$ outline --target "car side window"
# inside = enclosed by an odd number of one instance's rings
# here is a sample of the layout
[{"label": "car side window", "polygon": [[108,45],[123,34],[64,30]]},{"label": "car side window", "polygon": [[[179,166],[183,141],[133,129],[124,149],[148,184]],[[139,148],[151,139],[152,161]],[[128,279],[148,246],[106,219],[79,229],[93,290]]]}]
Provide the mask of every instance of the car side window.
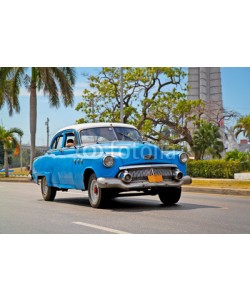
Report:
[{"label": "car side window", "polygon": [[58,136],[54,141],[52,145],[52,149],[59,149],[63,146],[62,145],[63,136],[61,135],[62,136]]},{"label": "car side window", "polygon": [[66,135],[64,147],[67,147],[68,148],[76,146],[78,143],[77,139],[74,133],[67,133]]}]

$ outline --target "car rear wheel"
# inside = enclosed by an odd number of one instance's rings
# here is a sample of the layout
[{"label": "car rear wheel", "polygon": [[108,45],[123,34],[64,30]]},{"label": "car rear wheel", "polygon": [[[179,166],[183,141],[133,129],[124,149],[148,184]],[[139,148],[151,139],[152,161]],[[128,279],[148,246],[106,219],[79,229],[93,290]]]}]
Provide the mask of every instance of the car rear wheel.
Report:
[{"label": "car rear wheel", "polygon": [[163,188],[159,190],[158,194],[161,201],[164,205],[168,205],[168,206],[176,204],[179,200],[181,196],[181,187],[166,187],[168,188]]},{"label": "car rear wheel", "polygon": [[41,181],[41,189],[42,195],[45,201],[53,201],[56,195],[56,191],[57,191],[55,187],[48,186],[47,183],[46,177],[43,177]]},{"label": "car rear wheel", "polygon": [[90,205],[94,208],[100,208],[105,206],[109,200],[110,199],[109,192],[107,189],[102,189],[98,187],[96,175],[94,174],[92,174],[89,179],[88,184],[88,193]]}]

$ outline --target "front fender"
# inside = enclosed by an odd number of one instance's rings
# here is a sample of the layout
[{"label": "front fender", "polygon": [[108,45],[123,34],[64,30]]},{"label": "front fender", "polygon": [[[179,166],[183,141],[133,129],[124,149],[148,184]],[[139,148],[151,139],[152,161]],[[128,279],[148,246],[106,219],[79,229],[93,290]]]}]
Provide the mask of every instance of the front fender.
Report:
[{"label": "front fender", "polygon": [[52,186],[51,175],[51,173],[49,172],[39,172],[41,173],[36,173],[32,175],[33,177],[33,181],[37,184],[39,183],[39,179],[43,178],[41,177],[46,177],[47,184],[48,186]]},{"label": "front fender", "polygon": [[52,169],[53,163],[53,158],[46,155],[39,157],[38,158],[34,160],[32,168],[32,177],[34,182],[38,184],[39,179],[40,179],[45,176],[48,186],[52,186],[52,177],[53,167]]},{"label": "front fender", "polygon": [[90,171],[94,172],[97,178],[101,177],[105,177],[112,178],[116,176],[119,171],[119,168],[123,165],[122,162],[121,158],[117,156],[113,156],[114,158],[114,165],[111,167],[105,167],[103,163],[103,159],[105,155],[101,156],[103,157],[94,157],[96,158],[85,156],[81,156],[83,164],[76,164],[74,168],[74,181],[77,189],[86,189],[85,182],[84,174],[88,176],[89,172]]}]

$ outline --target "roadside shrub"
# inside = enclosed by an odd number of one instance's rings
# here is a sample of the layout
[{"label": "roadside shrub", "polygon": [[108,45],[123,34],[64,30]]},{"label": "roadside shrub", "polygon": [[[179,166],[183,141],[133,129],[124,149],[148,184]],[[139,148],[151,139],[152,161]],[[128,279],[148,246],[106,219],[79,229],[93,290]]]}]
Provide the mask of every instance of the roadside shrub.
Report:
[{"label": "roadside shrub", "polygon": [[220,160],[199,160],[189,161],[187,165],[187,174],[191,176],[192,177],[215,178],[234,178],[234,173],[239,173],[244,170],[244,164],[242,164],[239,160],[231,161],[226,161],[222,159]]},{"label": "roadside shrub", "polygon": [[225,157],[224,159],[228,161],[231,160],[235,160],[246,161],[250,160],[250,152],[249,150],[245,152],[242,152],[236,149],[235,150],[226,152]]},{"label": "roadside shrub", "polygon": [[224,159],[227,161],[237,161],[237,160],[241,162],[242,167],[242,171],[250,171],[250,151],[245,152],[241,152],[236,149],[235,150],[227,152]]}]

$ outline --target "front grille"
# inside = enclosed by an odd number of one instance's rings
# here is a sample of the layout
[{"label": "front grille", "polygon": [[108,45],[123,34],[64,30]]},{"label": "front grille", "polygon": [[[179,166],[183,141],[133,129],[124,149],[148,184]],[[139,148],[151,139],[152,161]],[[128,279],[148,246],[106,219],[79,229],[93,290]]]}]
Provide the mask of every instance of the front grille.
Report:
[{"label": "front grille", "polygon": [[171,168],[155,168],[151,167],[153,168],[132,169],[128,170],[129,172],[132,176],[132,182],[135,181],[143,181],[148,180],[148,175],[154,175],[152,174],[162,175],[164,180],[168,179],[172,179],[172,173]]}]

